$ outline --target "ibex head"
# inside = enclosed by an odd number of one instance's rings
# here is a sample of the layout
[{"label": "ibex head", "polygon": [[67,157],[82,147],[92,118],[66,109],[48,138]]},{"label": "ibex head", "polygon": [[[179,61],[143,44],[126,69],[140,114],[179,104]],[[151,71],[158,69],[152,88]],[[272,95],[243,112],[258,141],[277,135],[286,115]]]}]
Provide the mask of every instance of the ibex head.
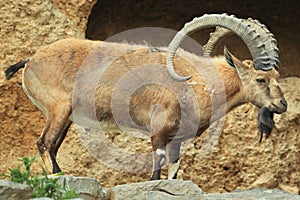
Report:
[{"label": "ibex head", "polygon": [[173,67],[173,59],[177,48],[186,35],[196,30],[209,27],[215,26],[219,27],[216,30],[215,35],[211,35],[210,40],[205,47],[205,56],[209,56],[213,52],[215,47],[220,40],[225,36],[234,33],[238,35],[244,42],[247,46],[252,56],[253,60],[249,60],[241,61],[235,57],[225,48],[224,55],[229,65],[235,69],[241,81],[243,88],[243,92],[242,94],[245,101],[250,102],[261,108],[264,107],[268,108],[271,112],[278,113],[282,113],[286,111],[287,107],[287,103],[280,88],[278,83],[279,73],[278,74],[279,65],[277,41],[272,33],[262,24],[259,21],[251,19],[244,20],[225,14],[220,15],[216,14],[212,14],[210,15],[205,15],[185,24],[184,28],[179,31],[171,42],[168,48],[168,54],[166,59],[168,71],[174,80],[181,81],[185,81],[191,78],[193,76],[183,77],[179,76],[175,71]]},{"label": "ibex head", "polygon": [[286,111],[287,107],[287,103],[284,97],[278,82],[279,75],[278,71],[273,68],[267,71],[261,70],[256,70],[254,66],[254,62],[250,60],[241,61],[235,57],[225,48],[224,53],[226,60],[230,66],[234,68],[240,78],[243,90],[242,93],[245,102],[250,102],[260,108],[264,107],[268,108],[271,112],[278,113],[282,113]]}]

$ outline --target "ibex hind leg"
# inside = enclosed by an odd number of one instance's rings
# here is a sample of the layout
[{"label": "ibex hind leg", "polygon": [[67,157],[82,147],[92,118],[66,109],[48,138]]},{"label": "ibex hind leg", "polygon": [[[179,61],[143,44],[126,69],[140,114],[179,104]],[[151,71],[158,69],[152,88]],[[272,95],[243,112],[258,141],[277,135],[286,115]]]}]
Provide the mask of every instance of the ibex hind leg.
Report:
[{"label": "ibex hind leg", "polygon": [[63,142],[71,125],[72,123],[71,119],[70,121],[69,119],[67,123],[66,123],[64,128],[61,134],[60,135],[59,140],[58,138],[56,145],[55,143],[54,154],[56,157],[58,150]]},{"label": "ibex hind leg", "polygon": [[[37,143],[40,153],[46,165],[50,165],[48,159],[50,158],[52,165],[52,173],[62,172],[56,160],[56,155],[59,148],[65,137],[69,127],[71,123],[69,119],[71,112],[71,105],[52,105],[51,109],[47,109],[48,111],[46,117],[46,125],[42,133],[42,134]],[[50,166],[46,166],[47,168]]]}]

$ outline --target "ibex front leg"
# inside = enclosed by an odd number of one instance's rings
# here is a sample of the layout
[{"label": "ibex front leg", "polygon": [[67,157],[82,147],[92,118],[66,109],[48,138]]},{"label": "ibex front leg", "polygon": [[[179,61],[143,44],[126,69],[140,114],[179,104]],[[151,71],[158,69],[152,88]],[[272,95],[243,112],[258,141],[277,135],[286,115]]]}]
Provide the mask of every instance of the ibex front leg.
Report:
[{"label": "ibex front leg", "polygon": [[172,142],[171,140],[171,142],[167,144],[167,148],[168,166],[168,179],[176,179],[180,164],[180,150],[181,142]]},{"label": "ibex front leg", "polygon": [[157,134],[153,136],[152,136],[151,140],[152,144],[153,156],[153,172],[151,178],[151,180],[159,180],[160,178],[161,167],[164,165],[166,158],[166,145],[167,141],[162,134]]},{"label": "ibex front leg", "polygon": [[166,147],[168,140],[168,135],[170,132],[170,128],[166,123],[165,125],[166,119],[166,115],[165,111],[161,106],[157,105],[153,106],[151,111],[150,126],[151,139],[153,154],[153,172],[151,178],[151,180],[159,180],[160,178],[161,167],[163,166],[166,160]]}]

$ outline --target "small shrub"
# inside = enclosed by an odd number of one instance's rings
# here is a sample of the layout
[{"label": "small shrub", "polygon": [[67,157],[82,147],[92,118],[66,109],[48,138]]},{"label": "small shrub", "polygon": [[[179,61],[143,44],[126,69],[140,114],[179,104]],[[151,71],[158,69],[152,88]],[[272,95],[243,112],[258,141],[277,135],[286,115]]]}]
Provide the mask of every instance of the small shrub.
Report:
[{"label": "small shrub", "polygon": [[22,161],[25,167],[25,171],[22,171],[21,168],[23,166],[19,165],[18,167],[11,169],[9,169],[10,173],[9,178],[10,176],[11,181],[18,183],[25,183],[29,185],[31,174],[31,166],[35,161],[36,159],[34,158],[30,159],[27,157],[23,157],[21,161]]},{"label": "small shrub", "polygon": [[[20,160],[22,161],[26,171],[22,171],[22,165],[20,165],[15,168],[9,169],[9,174],[7,175],[3,174],[0,176],[4,176],[10,178],[11,181],[18,183],[26,184],[30,186],[32,188],[33,192],[32,198],[33,197],[49,197],[54,199],[55,200],[69,199],[78,197],[78,194],[73,190],[69,190],[66,188],[66,184],[65,179],[63,185],[59,184],[58,182],[59,178],[49,178],[47,175],[46,171],[42,168],[42,172],[33,174],[31,170],[32,163],[33,164],[36,160],[36,158],[32,158],[24,157]],[[42,174],[41,178],[39,175],[41,175]]]}]

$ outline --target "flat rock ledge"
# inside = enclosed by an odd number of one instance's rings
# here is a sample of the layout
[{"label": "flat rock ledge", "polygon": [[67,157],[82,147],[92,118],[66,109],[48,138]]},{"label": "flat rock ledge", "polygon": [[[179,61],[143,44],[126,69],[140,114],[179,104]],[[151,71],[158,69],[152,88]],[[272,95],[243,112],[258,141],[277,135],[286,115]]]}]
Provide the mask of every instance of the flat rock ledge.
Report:
[{"label": "flat rock ledge", "polygon": [[[109,188],[102,188],[98,180],[94,179],[95,178],[82,177],[60,176],[60,177],[53,176],[53,178],[59,178],[61,183],[65,180],[67,188],[72,189],[79,193],[79,197],[75,200],[83,199],[84,200],[127,200],[125,199],[134,200],[180,200],[300,200],[300,196],[298,195],[288,193],[280,190],[259,188],[239,191],[234,191],[230,193],[214,194],[209,194],[202,191],[196,184],[191,181],[175,180],[165,180],[151,181],[119,185]],[[11,200],[21,200],[31,199],[32,193],[31,188],[26,185],[15,183],[5,180],[0,180],[0,199]],[[34,200],[51,200],[51,198],[34,198]]]}]

